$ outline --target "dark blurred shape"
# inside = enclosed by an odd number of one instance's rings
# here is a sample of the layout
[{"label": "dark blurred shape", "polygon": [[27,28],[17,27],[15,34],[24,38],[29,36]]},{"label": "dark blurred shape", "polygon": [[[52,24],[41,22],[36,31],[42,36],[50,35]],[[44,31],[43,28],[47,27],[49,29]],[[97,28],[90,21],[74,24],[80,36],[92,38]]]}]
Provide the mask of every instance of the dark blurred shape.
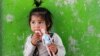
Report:
[{"label": "dark blurred shape", "polygon": [[35,3],[36,7],[39,7],[41,5],[42,1],[43,0],[34,0],[34,5]]}]

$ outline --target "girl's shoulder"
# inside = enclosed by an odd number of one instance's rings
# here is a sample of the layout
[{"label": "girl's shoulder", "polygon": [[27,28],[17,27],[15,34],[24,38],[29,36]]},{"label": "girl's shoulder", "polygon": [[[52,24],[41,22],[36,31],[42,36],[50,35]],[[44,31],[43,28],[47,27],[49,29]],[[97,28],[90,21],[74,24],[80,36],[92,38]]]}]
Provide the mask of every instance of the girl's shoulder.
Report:
[{"label": "girl's shoulder", "polygon": [[31,40],[32,34],[31,34],[27,36],[26,40]]},{"label": "girl's shoulder", "polygon": [[49,33],[52,34],[54,36],[55,35],[59,35],[57,33],[53,32]]},{"label": "girl's shoulder", "polygon": [[51,36],[54,38],[59,38],[60,37],[57,33],[53,32],[55,33],[50,33],[50,37]]},{"label": "girl's shoulder", "polygon": [[52,39],[53,38],[55,43],[57,44],[58,43],[59,45],[59,41],[61,44],[62,40],[61,38],[57,33],[53,33]]}]

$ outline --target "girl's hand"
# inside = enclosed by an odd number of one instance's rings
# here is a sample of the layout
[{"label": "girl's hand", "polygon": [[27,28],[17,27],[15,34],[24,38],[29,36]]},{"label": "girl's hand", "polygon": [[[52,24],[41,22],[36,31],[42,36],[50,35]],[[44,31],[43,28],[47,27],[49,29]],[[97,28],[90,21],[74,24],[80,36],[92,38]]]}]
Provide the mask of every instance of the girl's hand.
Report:
[{"label": "girl's hand", "polygon": [[38,41],[42,40],[41,39],[41,34],[38,32],[34,33],[34,35],[32,37],[31,43],[36,46]]},{"label": "girl's hand", "polygon": [[58,51],[57,46],[53,43],[48,46],[48,47],[51,53],[55,53],[55,55]]}]

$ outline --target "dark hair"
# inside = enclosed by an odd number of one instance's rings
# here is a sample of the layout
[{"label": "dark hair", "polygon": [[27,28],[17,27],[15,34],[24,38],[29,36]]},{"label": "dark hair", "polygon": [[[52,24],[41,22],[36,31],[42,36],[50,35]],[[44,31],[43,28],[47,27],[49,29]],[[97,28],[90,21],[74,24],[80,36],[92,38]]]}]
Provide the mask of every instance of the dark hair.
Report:
[{"label": "dark hair", "polygon": [[51,28],[53,23],[52,20],[52,16],[51,12],[47,9],[42,7],[35,7],[37,8],[33,8],[30,12],[29,17],[29,25],[31,20],[32,15],[40,16],[43,20],[45,20],[47,28],[47,30],[48,32]]}]

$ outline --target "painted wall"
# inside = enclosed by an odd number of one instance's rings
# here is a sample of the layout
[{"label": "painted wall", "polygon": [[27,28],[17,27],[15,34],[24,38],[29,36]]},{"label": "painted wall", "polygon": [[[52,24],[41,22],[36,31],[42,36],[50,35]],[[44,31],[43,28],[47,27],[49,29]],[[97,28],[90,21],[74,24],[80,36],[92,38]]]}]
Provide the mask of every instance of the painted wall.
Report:
[{"label": "painted wall", "polygon": [[[52,31],[55,32],[57,32],[61,37],[63,41],[65,48],[66,48],[67,56],[100,56],[100,25],[99,27],[100,21],[100,0],[43,0],[43,2],[42,6],[47,8],[52,12],[54,19],[53,17],[54,23]],[[2,36],[2,56],[22,56],[22,53],[26,37],[31,33],[30,29],[28,25],[28,14],[30,10],[34,7],[33,2],[33,0],[2,0],[2,32],[1,30]]]},{"label": "painted wall", "polygon": [[[1,20],[2,22],[1,17],[1,2],[3,1],[0,0],[0,44],[2,44],[2,40],[1,31],[2,25],[1,22],[2,24]],[[2,45],[0,45],[0,55],[2,55]]]}]

